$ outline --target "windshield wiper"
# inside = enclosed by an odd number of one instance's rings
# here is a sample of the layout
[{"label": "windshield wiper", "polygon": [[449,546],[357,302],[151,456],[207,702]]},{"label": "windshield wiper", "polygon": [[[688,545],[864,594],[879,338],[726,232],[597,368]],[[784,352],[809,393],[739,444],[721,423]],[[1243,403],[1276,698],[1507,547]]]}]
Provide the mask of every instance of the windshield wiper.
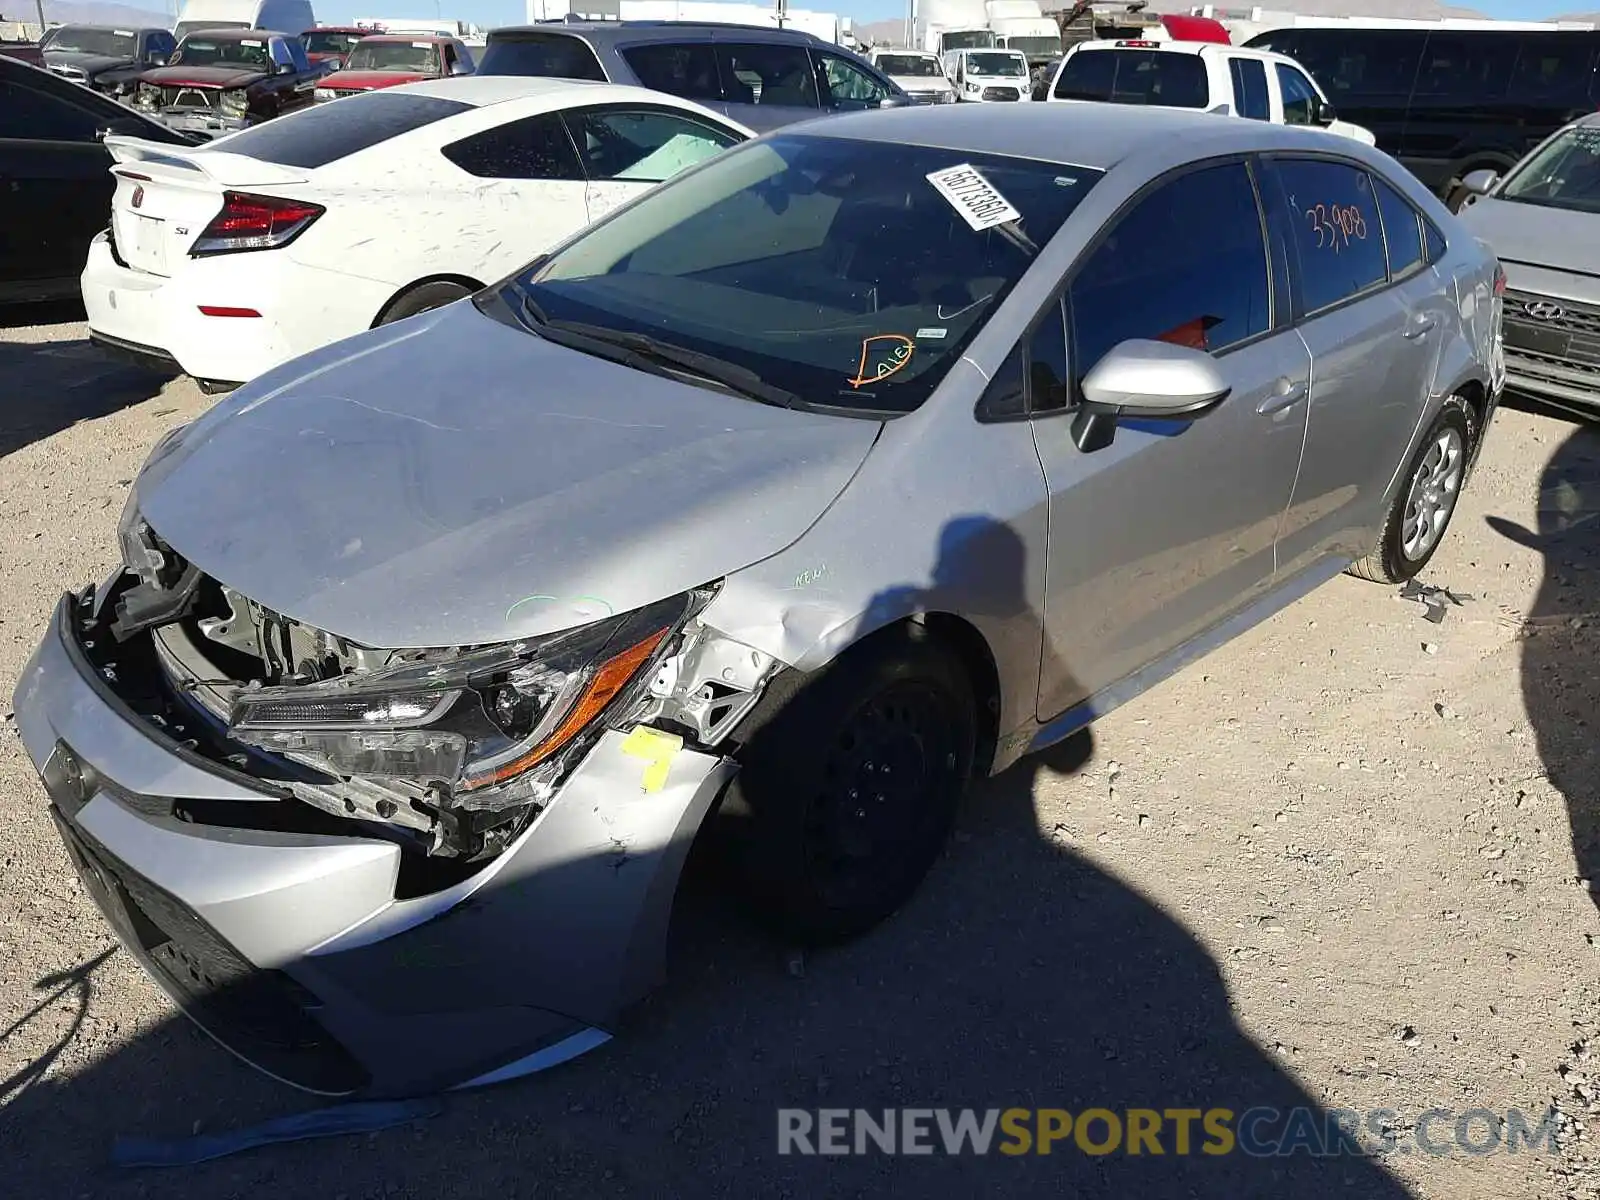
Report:
[{"label": "windshield wiper", "polygon": [[783,408],[802,408],[806,404],[799,395],[766,382],[753,370],[714,356],[675,345],[644,334],[633,333],[585,323],[550,318],[525,291],[521,291],[519,303],[523,317],[532,324],[540,335],[566,343],[577,349],[591,349],[597,345],[626,352],[619,360],[632,365],[643,363],[674,368],[711,382],[746,398]]}]

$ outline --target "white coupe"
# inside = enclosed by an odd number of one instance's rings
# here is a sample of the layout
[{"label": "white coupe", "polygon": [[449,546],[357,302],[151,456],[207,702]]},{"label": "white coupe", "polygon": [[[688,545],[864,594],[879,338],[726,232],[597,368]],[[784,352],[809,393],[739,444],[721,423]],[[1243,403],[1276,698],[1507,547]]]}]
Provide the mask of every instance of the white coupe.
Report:
[{"label": "white coupe", "polygon": [[313,106],[191,149],[114,135],[106,137],[117,181],[110,228],[94,240],[81,281],[92,339],[118,352],[195,377],[207,391],[223,390],[332,341],[460,299],[503,276],[648,188],[755,133],[690,101],[634,87],[546,78],[466,77],[396,87]]}]

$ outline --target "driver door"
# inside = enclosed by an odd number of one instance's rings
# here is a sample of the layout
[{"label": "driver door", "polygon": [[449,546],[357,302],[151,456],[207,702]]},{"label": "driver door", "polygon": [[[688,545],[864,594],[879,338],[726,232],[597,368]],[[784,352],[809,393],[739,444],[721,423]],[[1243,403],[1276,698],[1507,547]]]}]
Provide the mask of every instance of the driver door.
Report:
[{"label": "driver door", "polygon": [[1277,532],[1292,494],[1306,432],[1311,357],[1274,298],[1286,295],[1282,248],[1269,249],[1251,170],[1235,159],[1184,170],[1157,183],[1115,222],[1075,271],[1066,290],[1071,395],[1104,354],[1128,339],[1162,340],[1209,351],[1232,388],[1221,406],[1195,422],[1119,423],[1112,445],[1088,454],[1078,449],[1069,432],[1070,417],[1035,417],[1035,439],[1050,491],[1044,663],[1037,714],[1046,721],[1174,652],[1266,593],[1273,581]]}]

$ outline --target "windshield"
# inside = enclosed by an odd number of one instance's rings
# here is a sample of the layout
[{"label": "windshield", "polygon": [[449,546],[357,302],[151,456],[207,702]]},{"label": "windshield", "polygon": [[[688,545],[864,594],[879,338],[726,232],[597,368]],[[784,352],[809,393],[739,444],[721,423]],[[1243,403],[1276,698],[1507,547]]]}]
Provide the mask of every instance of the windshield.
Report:
[{"label": "windshield", "polygon": [[680,176],[582,235],[508,284],[499,296],[535,330],[571,322],[619,335],[640,335],[716,361],[767,389],[793,394],[798,406],[863,414],[900,414],[917,408],[958,360],[969,342],[1097,180],[1099,171],[1022,159],[835,137],[780,134],[733,149]]},{"label": "windshield", "polygon": [[189,34],[202,31],[243,29],[248,29],[253,27],[249,22],[235,21],[190,21],[178,23],[174,28],[173,35],[180,42]]},{"label": "windshield", "polygon": [[1008,37],[1005,43],[1007,48],[1018,51],[1031,58],[1044,59],[1059,56],[1061,52],[1061,42],[1059,36],[1018,36]]},{"label": "windshield", "polygon": [[987,30],[976,30],[941,34],[942,47],[947,51],[991,47],[995,45],[994,34]]},{"label": "windshield", "polygon": [[339,32],[311,32],[304,35],[304,42],[308,53],[345,55],[364,35]]},{"label": "windshield", "polygon": [[65,26],[58,30],[51,39],[47,48],[52,51],[75,52],[121,58],[133,58],[136,53],[136,37],[134,32],[90,27]]},{"label": "windshield", "polygon": [[437,74],[442,72],[439,63],[439,47],[433,42],[368,41],[359,44],[350,52],[345,65],[345,70],[385,70]]},{"label": "windshield", "polygon": [[1025,60],[1018,55],[998,52],[989,53],[972,53],[967,56],[967,73],[972,74],[994,76],[1023,77],[1027,72]]},{"label": "windshield", "polygon": [[878,56],[876,63],[879,70],[890,76],[913,77],[941,77],[943,72],[937,57],[932,55],[891,54]]},{"label": "windshield", "polygon": [[1600,126],[1581,126],[1567,129],[1551,139],[1512,174],[1498,194],[1500,199],[1587,212],[1600,212]]},{"label": "windshield", "polygon": [[172,65],[197,66],[221,65],[253,68],[270,72],[273,68],[266,38],[220,39],[195,36],[183,39],[171,60]]}]

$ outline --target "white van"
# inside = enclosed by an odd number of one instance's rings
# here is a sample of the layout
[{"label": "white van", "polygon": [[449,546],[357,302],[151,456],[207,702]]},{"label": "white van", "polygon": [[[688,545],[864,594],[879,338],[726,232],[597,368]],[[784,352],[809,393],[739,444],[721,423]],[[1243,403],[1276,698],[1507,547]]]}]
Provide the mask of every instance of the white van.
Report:
[{"label": "white van", "polygon": [[1005,49],[967,49],[952,52],[947,59],[947,72],[955,89],[958,101],[966,102],[1028,102],[1032,100],[1032,86],[1027,58],[1021,51]]},{"label": "white van", "polygon": [[173,30],[174,35],[180,42],[188,33],[210,29],[262,29],[297,36],[317,24],[310,0],[187,0],[180,11],[179,18]]}]

